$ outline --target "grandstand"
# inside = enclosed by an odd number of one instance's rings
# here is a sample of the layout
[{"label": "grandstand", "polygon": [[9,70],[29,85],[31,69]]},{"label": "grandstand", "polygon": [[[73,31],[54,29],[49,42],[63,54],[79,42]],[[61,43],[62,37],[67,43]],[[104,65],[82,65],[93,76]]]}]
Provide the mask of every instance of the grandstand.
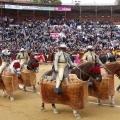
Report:
[{"label": "grandstand", "polygon": [[[11,19],[16,18],[17,21],[21,21],[25,19],[26,18],[33,20],[38,19],[44,20],[50,18],[63,17],[66,19],[79,19],[82,21],[94,20],[95,21],[111,21],[111,23],[117,23],[117,25],[120,21],[120,6],[118,5],[106,5],[100,6],[102,5],[91,5],[93,6],[86,5],[82,5],[78,4],[74,5],[59,5],[59,7],[64,8],[68,8],[72,9],[68,11],[66,10],[62,10],[54,11],[53,9],[54,7],[58,7],[57,5],[49,4],[34,4],[28,0],[0,0],[0,16],[1,18],[5,16],[9,17]],[[24,9],[21,9],[21,7],[22,5]],[[32,9],[33,5],[35,9],[34,9]],[[35,8],[40,8],[38,9]]]}]

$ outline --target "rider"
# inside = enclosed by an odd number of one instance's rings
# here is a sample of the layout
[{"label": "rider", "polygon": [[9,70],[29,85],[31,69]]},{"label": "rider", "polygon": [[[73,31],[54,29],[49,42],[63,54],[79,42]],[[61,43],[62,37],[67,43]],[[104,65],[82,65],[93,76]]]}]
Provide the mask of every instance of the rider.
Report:
[{"label": "rider", "polygon": [[[99,58],[99,57],[94,51],[93,46],[89,45],[88,47],[87,45],[87,51],[83,56],[83,62],[90,62],[97,63],[102,65],[102,63]],[[92,81],[90,79],[88,84],[90,84],[88,85],[92,87],[93,85]]]},{"label": "rider", "polygon": [[60,94],[62,93],[62,88],[61,90],[60,85],[62,81],[64,73],[64,71],[67,65],[69,65],[69,67],[73,68],[74,66],[74,65],[69,56],[66,52],[66,50],[67,46],[65,44],[61,44],[59,47],[59,51],[55,54],[54,65],[54,70],[56,74],[57,72],[56,84],[56,88],[54,90],[55,93]]},{"label": "rider", "polygon": [[99,57],[94,51],[93,46],[89,45],[88,47],[87,45],[87,51],[83,56],[83,62],[85,62],[89,61],[90,62],[102,64],[102,63],[99,58]]},{"label": "rider", "polygon": [[1,80],[1,76],[2,72],[4,69],[5,68],[9,65],[10,59],[10,54],[11,54],[9,50],[6,48],[2,50],[1,55],[2,65],[0,67],[0,82]]},{"label": "rider", "polygon": [[21,48],[18,54],[17,53],[16,59],[19,59],[20,61],[21,66],[22,65],[29,59],[29,55],[28,54],[25,50],[24,48]]}]

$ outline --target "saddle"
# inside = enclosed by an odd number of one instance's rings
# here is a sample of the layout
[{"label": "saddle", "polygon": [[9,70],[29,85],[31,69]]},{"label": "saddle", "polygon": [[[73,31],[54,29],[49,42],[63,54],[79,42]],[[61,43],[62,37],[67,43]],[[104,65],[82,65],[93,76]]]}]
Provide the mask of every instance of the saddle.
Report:
[{"label": "saddle", "polygon": [[[68,77],[69,77],[69,75],[71,72],[71,70],[68,65],[67,65],[64,71],[63,80]],[[47,77],[48,79],[52,80],[56,80],[57,74],[54,70],[54,66],[52,66],[52,75]]]}]

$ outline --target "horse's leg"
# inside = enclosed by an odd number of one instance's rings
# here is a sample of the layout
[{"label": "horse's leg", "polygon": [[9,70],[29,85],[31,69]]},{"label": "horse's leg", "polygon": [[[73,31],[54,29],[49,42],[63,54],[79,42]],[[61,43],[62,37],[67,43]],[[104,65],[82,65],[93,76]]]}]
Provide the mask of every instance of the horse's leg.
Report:
[{"label": "horse's leg", "polygon": [[99,98],[97,100],[99,106],[103,106],[103,104]]},{"label": "horse's leg", "polygon": [[9,95],[8,98],[11,100],[9,101],[14,101],[13,95]]},{"label": "horse's leg", "polygon": [[57,109],[56,108],[55,104],[53,103],[52,102],[53,113],[58,114],[59,113]]},{"label": "horse's leg", "polygon": [[34,84],[33,87],[33,92],[36,92],[36,88]]},{"label": "horse's leg", "polygon": [[114,95],[111,95],[111,99],[110,106],[113,107],[114,107],[115,103],[114,102]]},{"label": "horse's leg", "polygon": [[41,111],[45,112],[45,106],[43,102],[41,106]]},{"label": "horse's leg", "polygon": [[6,92],[4,88],[2,94],[2,97],[5,97],[6,96]]},{"label": "horse's leg", "polygon": [[73,109],[73,113],[76,118],[77,119],[81,119],[81,118],[78,112],[76,111],[78,110]]}]

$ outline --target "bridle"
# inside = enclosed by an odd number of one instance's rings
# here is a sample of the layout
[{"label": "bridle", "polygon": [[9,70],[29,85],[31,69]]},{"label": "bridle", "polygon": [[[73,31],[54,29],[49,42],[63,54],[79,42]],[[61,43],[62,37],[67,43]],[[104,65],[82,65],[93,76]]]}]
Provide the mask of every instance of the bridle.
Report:
[{"label": "bridle", "polygon": [[89,79],[92,78],[90,79],[94,79],[92,76],[85,72],[80,68],[77,66],[76,65],[77,70],[78,68],[80,72],[80,79],[82,80],[81,74],[83,73],[90,77]]},{"label": "bridle", "polygon": [[106,68],[104,64],[102,64],[101,68],[104,68],[107,72],[108,74],[112,74],[112,72],[108,69]]},{"label": "bridle", "polygon": [[33,70],[38,68],[39,64],[40,63],[34,62],[35,66],[35,69],[32,65],[33,65],[33,62],[32,64],[31,66],[27,65],[28,70]]}]

